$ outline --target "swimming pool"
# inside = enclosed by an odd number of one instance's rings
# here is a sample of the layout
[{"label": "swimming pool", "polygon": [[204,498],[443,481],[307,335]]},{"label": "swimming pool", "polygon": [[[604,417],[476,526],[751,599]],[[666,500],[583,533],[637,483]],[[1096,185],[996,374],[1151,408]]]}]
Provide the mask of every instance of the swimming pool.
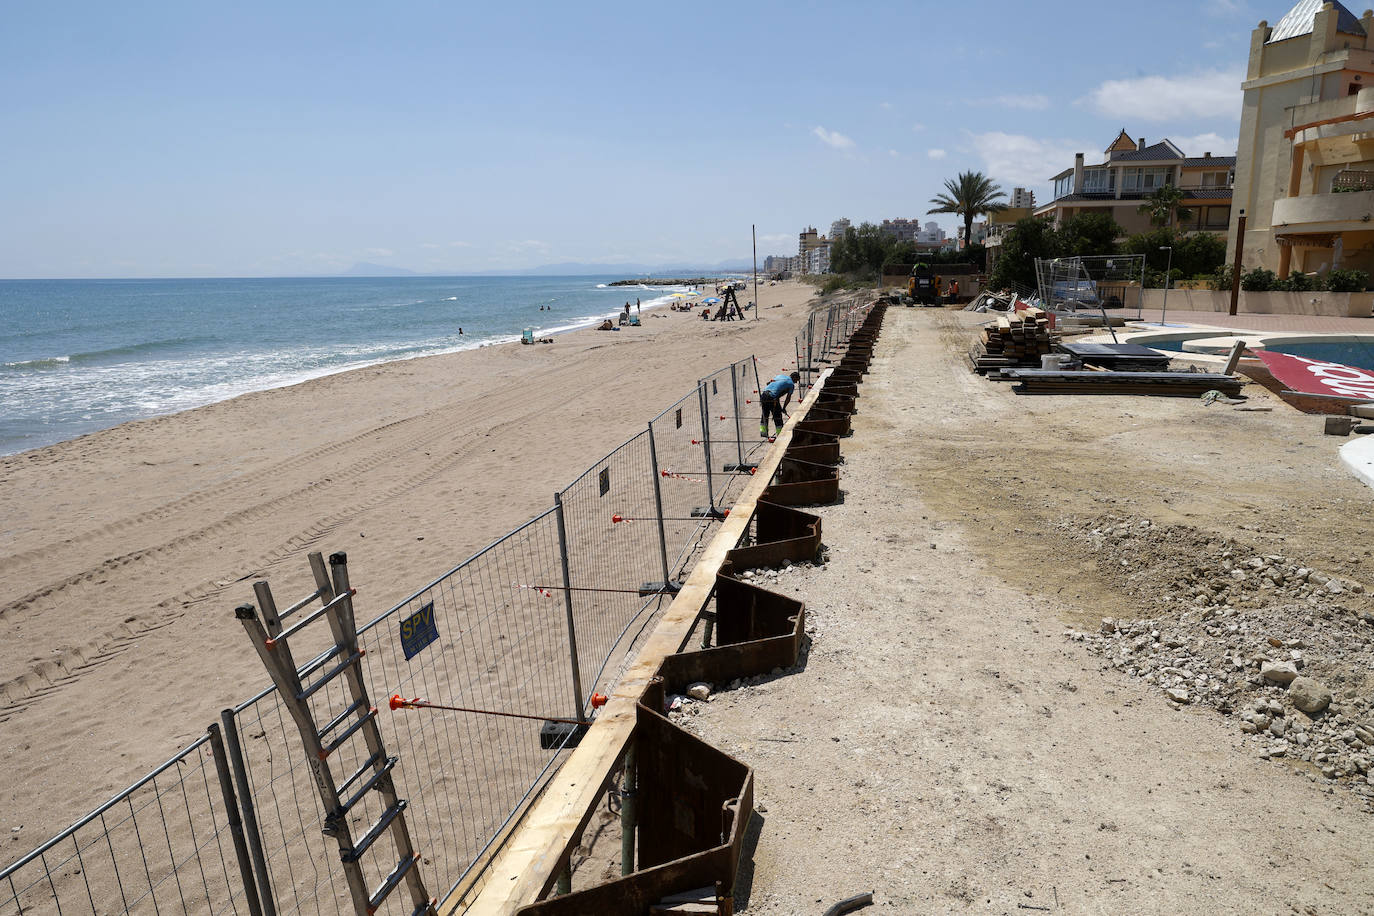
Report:
[{"label": "swimming pool", "polygon": [[1289,341],[1279,338],[1264,340],[1264,347],[1268,350],[1309,359],[1339,363],[1360,368],[1374,370],[1374,338],[1319,341],[1309,339]]}]

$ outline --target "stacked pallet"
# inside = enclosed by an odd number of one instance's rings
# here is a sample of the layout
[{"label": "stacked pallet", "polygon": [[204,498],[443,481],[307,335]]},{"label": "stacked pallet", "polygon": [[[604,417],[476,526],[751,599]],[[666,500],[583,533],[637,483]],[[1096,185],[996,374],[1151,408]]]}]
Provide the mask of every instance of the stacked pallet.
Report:
[{"label": "stacked pallet", "polygon": [[989,360],[1006,360],[1002,365],[1040,365],[1040,356],[1051,353],[1052,345],[1048,318],[1042,310],[1034,307],[998,318],[996,322],[983,330],[983,347]]},{"label": "stacked pallet", "polygon": [[1211,390],[1216,390],[1229,397],[1234,397],[1241,392],[1241,381],[1236,377],[1222,374],[1193,372],[1065,371],[1007,369],[1001,372],[1004,377],[1018,383],[1015,390],[1028,394],[1098,394],[1197,397]]}]

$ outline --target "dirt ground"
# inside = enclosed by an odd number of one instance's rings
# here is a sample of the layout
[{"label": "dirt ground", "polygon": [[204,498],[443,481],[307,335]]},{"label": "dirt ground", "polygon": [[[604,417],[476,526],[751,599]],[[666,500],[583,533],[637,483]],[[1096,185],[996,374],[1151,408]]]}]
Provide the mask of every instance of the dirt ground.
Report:
[{"label": "dirt ground", "polygon": [[[1362,770],[1324,778],[1325,757],[1297,741],[1286,756],[1238,728],[1242,700],[1283,704],[1283,690],[1259,679],[1259,656],[1301,645],[1306,669],[1332,685],[1334,701],[1315,721],[1288,706],[1281,714],[1293,733],[1369,725],[1374,654],[1365,579],[1373,579],[1374,494],[1342,470],[1319,418],[1298,414],[1251,384],[1245,393],[1273,412],[1242,412],[1189,399],[1022,395],[970,372],[965,356],[982,315],[891,309],[844,449],[843,504],[821,508],[829,563],[784,570],[778,587],[806,601],[812,644],[802,669],[715,696],[684,717],[688,727],[757,769],[757,843],[744,866],[735,907],[745,913],[819,913],[841,898],[872,890],[876,910],[905,913],[1374,913],[1370,813]],[[1110,664],[1069,631],[1097,631],[1107,617],[1199,628],[1177,643],[1202,658],[1208,633],[1238,662],[1234,678],[1186,684],[1209,702],[1169,703],[1159,681]],[[1175,592],[1201,574],[1203,549],[1240,557],[1270,555],[1345,583],[1330,602],[1304,579],[1265,591],[1221,590],[1213,600]],[[1160,535],[1133,537],[1130,550],[1102,550],[1103,527],[1124,520]],[[1268,636],[1290,617],[1307,628],[1307,642]]]}]

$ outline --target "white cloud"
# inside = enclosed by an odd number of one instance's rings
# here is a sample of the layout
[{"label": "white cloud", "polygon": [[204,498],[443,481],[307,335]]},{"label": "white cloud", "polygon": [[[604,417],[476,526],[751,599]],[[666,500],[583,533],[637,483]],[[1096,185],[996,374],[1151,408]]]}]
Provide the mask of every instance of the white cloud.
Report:
[{"label": "white cloud", "polygon": [[976,153],[984,164],[984,171],[993,179],[1004,185],[1028,187],[1040,187],[1046,185],[1050,177],[1073,165],[1075,153],[1095,148],[1093,144],[1084,144],[1076,141],[1048,140],[996,131],[970,134],[970,139]]},{"label": "white cloud", "polygon": [[926,130],[926,124],[919,122],[912,124],[912,130],[915,132],[920,132]]},{"label": "white cloud", "polygon": [[420,247],[423,249],[437,249],[441,247],[439,244],[430,242],[420,243]]},{"label": "white cloud", "polygon": [[828,130],[820,125],[813,129],[812,133],[827,145],[835,149],[846,150],[854,148],[855,144],[852,139],[838,132]]},{"label": "white cloud", "polygon": [[365,255],[372,257],[389,257],[393,256],[395,252],[393,250],[384,248],[369,248],[364,251]]},{"label": "white cloud", "polygon": [[773,243],[773,244],[785,242],[796,239],[796,234],[780,233],[770,234],[759,235],[758,240],[762,243]]},{"label": "white cloud", "polygon": [[889,149],[888,153],[891,158],[899,158],[900,156],[898,151],[894,149]]},{"label": "white cloud", "polygon": [[933,160],[940,160],[946,158],[947,154],[946,150],[938,148],[932,148],[927,151],[927,157]]},{"label": "white cloud", "polygon": [[1231,156],[1236,154],[1239,139],[1235,136],[1224,137],[1214,132],[1207,132],[1198,135],[1190,136],[1170,136],[1169,139],[1182,150],[1185,155],[1191,157],[1200,157],[1206,152],[1210,152],[1215,156]]},{"label": "white cloud", "polygon": [[472,243],[465,241],[454,241],[449,243],[449,247],[458,248],[463,248],[472,247]]},{"label": "white cloud", "polygon": [[1048,97],[1042,94],[1008,94],[995,97],[991,101],[995,104],[1005,108],[1016,108],[1026,110],[1043,110],[1049,108],[1050,104]]},{"label": "white cloud", "polygon": [[1245,12],[1247,8],[1246,4],[1237,0],[1207,0],[1205,6],[1208,13],[1214,16],[1225,16],[1236,15]]},{"label": "white cloud", "polygon": [[893,107],[891,103],[885,101],[879,103],[879,107],[885,110],[889,110]]},{"label": "white cloud", "polygon": [[1238,121],[1243,97],[1240,85],[1244,77],[1241,70],[1235,69],[1205,71],[1185,76],[1146,76],[1138,78],[1106,81],[1090,92],[1084,101],[1096,112],[1117,120],[1140,119],[1152,121],[1225,118]]}]

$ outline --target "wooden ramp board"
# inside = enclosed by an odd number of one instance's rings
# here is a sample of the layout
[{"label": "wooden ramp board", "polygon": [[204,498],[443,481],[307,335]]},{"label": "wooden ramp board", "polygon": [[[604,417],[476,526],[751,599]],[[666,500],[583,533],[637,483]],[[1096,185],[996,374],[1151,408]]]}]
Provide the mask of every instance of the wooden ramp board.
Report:
[{"label": "wooden ramp board", "polygon": [[1171,358],[1145,346],[1129,343],[1080,342],[1059,343],[1058,349],[1076,357],[1085,363],[1108,369],[1159,371],[1167,370]]},{"label": "wooden ramp board", "polygon": [[779,466],[799,421],[814,404],[832,371],[824,370],[798,409],[789,418],[756,472],[640,652],[613,691],[608,702],[491,867],[477,898],[463,910],[464,895],[455,893],[441,910],[442,916],[464,913],[474,916],[509,916],[525,905],[535,902],[547,891],[592,814],[608,777],[623,753],[636,725],[639,700],[665,658],[680,651],[716,587],[717,571],[748,529],[758,502]]}]

